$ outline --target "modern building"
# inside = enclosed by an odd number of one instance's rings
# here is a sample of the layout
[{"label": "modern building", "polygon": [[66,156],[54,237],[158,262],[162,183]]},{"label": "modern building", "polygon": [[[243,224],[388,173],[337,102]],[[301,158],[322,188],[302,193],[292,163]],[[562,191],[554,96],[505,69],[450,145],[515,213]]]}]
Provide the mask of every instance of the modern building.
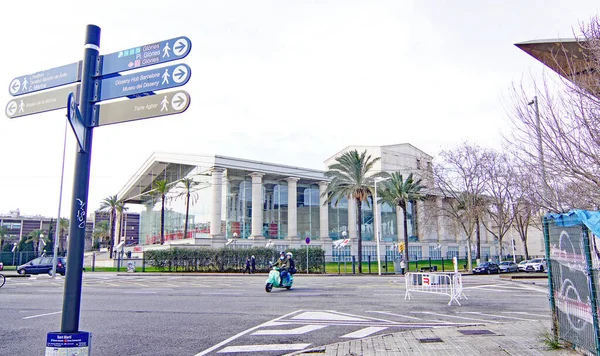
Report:
[{"label": "modern building", "polygon": [[[117,195],[127,204],[142,205],[140,220],[140,245],[146,248],[160,248],[160,225],[161,197],[153,192],[154,183],[165,179],[171,188],[166,196],[165,215],[165,246],[188,245],[218,247],[230,245],[234,248],[246,248],[254,246],[271,246],[278,249],[305,246],[308,237],[311,245],[321,245],[329,256],[346,256],[358,254],[357,231],[361,228],[363,240],[363,257],[376,256],[376,241],[374,237],[374,217],[372,204],[362,203],[362,221],[357,222],[356,203],[345,199],[327,204],[323,195],[329,184],[324,171],[245,159],[213,155],[153,153]],[[408,204],[407,225],[410,242],[408,247],[411,258],[465,256],[466,252],[465,237],[457,225],[434,213],[444,203],[444,198],[433,189],[432,156],[409,144],[398,144],[386,146],[349,146],[324,161],[326,169],[339,155],[351,150],[365,151],[373,157],[381,157],[372,171],[400,172],[406,175],[412,173],[421,178],[427,187],[427,200]],[[381,254],[391,257],[398,255],[397,242],[403,240],[402,210],[383,204],[380,208]],[[481,255],[490,257],[499,254],[498,242],[482,227]],[[187,194],[181,179],[192,179],[194,183],[190,190],[187,236],[184,236]],[[340,248],[334,248],[333,240],[348,239],[350,243]],[[504,251],[513,251],[509,238]],[[538,248],[530,246],[530,254],[536,254]]]},{"label": "modern building", "polygon": [[[118,222],[117,226],[119,226],[120,232],[118,235],[125,242],[125,246],[136,245],[139,243],[140,214],[126,211],[118,218],[122,219]],[[93,214],[93,221],[95,226],[100,222],[105,221],[110,225],[110,216],[109,212],[101,211],[95,211]]]}]

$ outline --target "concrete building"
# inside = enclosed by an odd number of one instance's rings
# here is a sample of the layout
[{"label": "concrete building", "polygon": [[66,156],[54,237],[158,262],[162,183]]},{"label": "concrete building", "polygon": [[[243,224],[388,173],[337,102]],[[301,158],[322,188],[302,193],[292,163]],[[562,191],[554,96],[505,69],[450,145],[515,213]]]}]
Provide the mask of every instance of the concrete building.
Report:
[{"label": "concrete building", "polygon": [[[140,168],[117,195],[127,203],[144,207],[140,217],[140,245],[146,248],[160,248],[160,221],[161,197],[153,194],[154,182],[165,179],[172,187],[166,197],[165,216],[165,246],[188,245],[218,247],[232,244],[236,249],[268,245],[283,250],[288,248],[305,246],[305,238],[310,238],[310,244],[322,246],[334,258],[358,254],[357,241],[358,228],[362,229],[364,258],[376,256],[376,242],[374,236],[374,220],[372,204],[362,203],[362,221],[356,221],[356,204],[345,199],[327,205],[321,194],[326,191],[328,184],[324,171],[224,156],[163,153],[154,153]],[[466,256],[465,237],[457,225],[432,212],[446,202],[433,188],[432,156],[409,144],[384,146],[349,146],[325,160],[325,170],[339,155],[351,150],[365,151],[373,157],[381,157],[372,172],[384,171],[388,172],[399,171],[406,175],[412,173],[421,178],[426,186],[427,201],[408,204],[409,253],[412,259]],[[383,204],[380,208],[381,254],[391,258],[398,255],[398,235],[403,240],[402,210]],[[498,255],[498,242],[482,227],[481,248],[482,257]],[[191,178],[196,184],[191,188],[187,237],[183,233],[186,211],[186,192],[179,180]],[[347,237],[351,243],[341,248],[333,248],[333,241]],[[539,242],[539,248],[530,244],[530,253],[535,256],[543,251]],[[510,239],[507,235],[503,253],[511,253]],[[516,254],[522,254],[518,240]]]}]

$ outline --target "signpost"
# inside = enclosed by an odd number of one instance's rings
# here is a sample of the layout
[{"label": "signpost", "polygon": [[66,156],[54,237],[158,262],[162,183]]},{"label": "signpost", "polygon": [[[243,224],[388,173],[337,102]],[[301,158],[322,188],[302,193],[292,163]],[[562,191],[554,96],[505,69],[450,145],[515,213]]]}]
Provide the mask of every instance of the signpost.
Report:
[{"label": "signpost", "polygon": [[[83,260],[93,132],[94,127],[154,117],[183,113],[190,106],[190,95],[185,91],[179,90],[151,95],[156,91],[182,86],[190,80],[191,68],[184,63],[123,76],[120,72],[181,59],[189,54],[192,42],[186,37],[179,37],[117,52],[103,56],[99,55],[100,35],[101,30],[98,26],[88,25],[86,29],[83,60],[32,74],[14,78],[9,84],[9,92],[14,98],[8,102],[5,111],[7,117],[14,118],[63,108],[67,108],[67,117],[80,145],[76,156],[67,259],[68,268],[66,272],[60,333],[51,332],[47,334],[46,355],[73,353],[90,354],[91,334],[79,331]],[[98,102],[123,97],[133,98],[102,104]],[[60,86],[59,89],[32,94],[31,93]],[[82,83],[65,86],[77,82]]]},{"label": "signpost", "polygon": [[186,84],[190,78],[191,74],[191,68],[184,64],[180,64],[151,70],[124,76],[120,76],[99,80],[100,88],[99,96],[95,97],[96,101],[101,101],[153,91],[167,89],[181,86]]},{"label": "signpost", "polygon": [[124,50],[109,54],[103,56],[100,74],[107,75],[129,70],[135,69],[181,59],[187,56],[191,49],[191,41],[186,36],[180,37],[153,43]]},{"label": "signpost", "polygon": [[9,93],[13,96],[17,96],[51,88],[67,84],[78,82],[81,80],[81,62],[76,62],[70,64],[42,71],[33,74],[21,76],[13,79],[9,85]]},{"label": "signpost", "polygon": [[190,95],[185,91],[181,90],[177,90],[150,96],[147,96],[129,100],[124,100],[103,104],[97,104],[96,117],[93,121],[93,126],[102,126],[130,121],[183,113],[189,107],[190,101]]},{"label": "signpost", "polygon": [[67,107],[67,98],[70,92],[79,92],[79,84],[76,84],[58,89],[47,91],[25,96],[14,98],[7,104],[5,112],[8,118],[15,118],[59,109],[63,109]]},{"label": "signpost", "polygon": [[306,237],[305,242],[306,242],[306,246],[307,250],[306,249],[307,265],[307,274],[309,274],[309,251],[308,247],[310,243],[311,240],[310,237]]}]

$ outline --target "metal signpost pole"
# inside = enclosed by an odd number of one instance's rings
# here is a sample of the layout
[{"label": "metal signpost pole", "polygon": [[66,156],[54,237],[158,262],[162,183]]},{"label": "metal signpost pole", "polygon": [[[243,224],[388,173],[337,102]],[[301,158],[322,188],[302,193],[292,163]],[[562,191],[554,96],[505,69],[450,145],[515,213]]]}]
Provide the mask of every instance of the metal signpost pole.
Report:
[{"label": "metal signpost pole", "polygon": [[61,210],[63,190],[64,173],[66,142],[68,123],[65,119],[65,125],[63,145],[62,167],[61,170],[61,177],[59,193],[59,201],[57,222],[57,226],[54,237],[53,258],[52,279],[56,276],[58,246],[58,244],[60,241],[60,230]]},{"label": "metal signpost pole", "polygon": [[101,28],[94,25],[88,25],[86,29],[80,98],[80,110],[85,133],[83,149],[78,149],[76,155],[75,172],[73,190],[73,199],[71,207],[71,221],[68,246],[67,265],[62,312],[61,333],[78,333],[80,312],[82,281],[83,257],[84,252],[87,205],[89,187],[92,141],[92,133],[93,129],[91,123],[93,111],[94,82],[93,78],[97,72]]}]

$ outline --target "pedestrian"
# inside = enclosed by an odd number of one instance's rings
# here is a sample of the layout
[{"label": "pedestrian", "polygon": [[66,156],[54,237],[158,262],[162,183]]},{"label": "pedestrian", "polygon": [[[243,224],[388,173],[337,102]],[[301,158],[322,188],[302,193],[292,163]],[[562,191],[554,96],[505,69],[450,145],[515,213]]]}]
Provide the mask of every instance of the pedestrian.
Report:
[{"label": "pedestrian", "polygon": [[254,274],[256,269],[256,266],[255,257],[253,254],[251,257],[251,274]]},{"label": "pedestrian", "polygon": [[403,258],[400,262],[400,264],[401,274],[404,275],[405,273],[405,262]]},{"label": "pedestrian", "polygon": [[250,265],[250,260],[248,256],[246,259],[245,269],[243,273],[245,274],[247,271],[250,275],[251,272]]}]

